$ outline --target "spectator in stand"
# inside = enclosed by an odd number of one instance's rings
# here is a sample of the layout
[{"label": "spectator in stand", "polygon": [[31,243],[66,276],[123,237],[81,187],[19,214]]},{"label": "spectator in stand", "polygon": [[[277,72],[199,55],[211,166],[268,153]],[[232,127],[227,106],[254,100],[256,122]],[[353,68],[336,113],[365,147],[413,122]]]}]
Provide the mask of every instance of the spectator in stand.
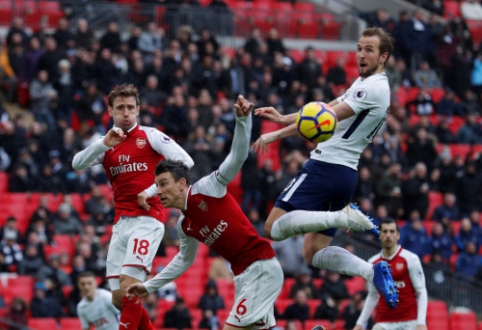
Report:
[{"label": "spectator in stand", "polygon": [[51,107],[52,101],[56,100],[58,96],[57,92],[49,81],[49,76],[48,71],[44,70],[40,70],[37,75],[37,79],[34,79],[30,84],[30,90],[31,108],[33,112],[35,118],[38,122],[47,124],[51,128],[53,128],[55,124],[55,120],[52,114]]},{"label": "spectator in stand", "polygon": [[178,211],[174,209],[170,211],[169,216],[166,221],[165,234],[163,238],[163,242],[165,246],[170,246],[179,247],[180,245],[180,238],[179,233],[177,227],[177,221],[179,216],[179,212]]},{"label": "spectator in stand", "polygon": [[320,289],[320,295],[323,300],[323,297],[330,297],[337,300],[348,299],[350,296],[348,292],[347,287],[344,281],[339,273],[328,270],[326,270],[324,280],[322,285]]},{"label": "spectator in stand", "polygon": [[158,78],[152,74],[147,77],[146,82],[146,86],[140,89],[140,97],[142,100],[147,102],[149,106],[156,108],[160,108],[161,102],[165,101],[167,97],[165,93],[159,89]]},{"label": "spectator in stand", "polygon": [[100,39],[100,47],[103,48],[107,48],[111,51],[113,52],[117,51],[119,47],[122,43],[121,38],[118,27],[118,24],[114,22],[110,22],[108,26],[106,34]]},{"label": "spectator in stand", "polygon": [[316,57],[315,51],[312,46],[308,46],[305,50],[305,56],[303,60],[298,67],[298,79],[304,83],[308,88],[312,88],[316,85],[318,77],[323,75],[322,66]]},{"label": "spectator in stand", "polygon": [[191,328],[191,317],[184,301],[182,298],[178,297],[175,304],[172,309],[166,312],[164,320],[164,328],[175,328],[179,329],[186,328]]},{"label": "spectator in stand", "polygon": [[398,69],[396,65],[396,60],[394,56],[390,56],[386,63],[385,72],[388,78],[390,88],[391,88],[392,93],[396,93],[401,85],[402,85],[402,75],[400,71]]},{"label": "spectator in stand", "polygon": [[307,299],[319,299],[319,288],[316,287],[312,280],[312,275],[310,269],[306,267],[298,271],[296,278],[296,282],[294,284],[291,288],[290,293],[290,298],[295,298],[296,294],[300,289],[306,293]]},{"label": "spectator in stand", "polygon": [[37,282],[34,287],[34,297],[32,300],[30,307],[31,313],[34,318],[47,318],[52,317],[59,318],[63,316],[63,314],[61,306],[54,297],[47,296],[47,291],[45,285],[41,282]]},{"label": "spectator in stand", "polygon": [[449,262],[450,258],[452,254],[452,247],[454,243],[453,239],[445,232],[444,226],[440,223],[436,223],[433,228],[432,233],[430,240],[431,249],[432,253],[436,251],[440,253],[445,262]]},{"label": "spectator in stand", "polygon": [[376,16],[373,22],[372,26],[380,27],[384,29],[386,31],[392,33],[392,32],[395,27],[395,22],[390,16],[386,9],[382,8],[378,8],[376,12]]},{"label": "spectator in stand", "polygon": [[315,312],[314,319],[325,319],[329,320],[333,323],[334,322],[338,319],[339,315],[339,309],[341,300],[333,299],[333,298],[329,296],[325,296],[323,297],[322,298],[322,302],[317,308]]},{"label": "spectator in stand", "polygon": [[45,262],[43,258],[39,253],[37,245],[32,244],[28,244],[25,248],[23,258],[20,262],[18,266],[18,270],[17,271],[19,275],[27,275],[32,277],[36,277],[40,269],[44,264]]},{"label": "spectator in stand", "polygon": [[298,320],[302,322],[309,319],[309,315],[310,311],[309,307],[307,304],[307,300],[308,298],[306,292],[303,290],[298,290],[295,295],[295,302],[287,307],[283,314],[282,319],[294,320]]},{"label": "spectator in stand", "polygon": [[217,310],[225,308],[223,297],[219,295],[217,285],[213,279],[209,279],[205,286],[205,292],[201,297],[198,304],[198,308],[204,310],[202,311],[211,310],[216,315]]},{"label": "spectator in stand", "polygon": [[0,242],[4,242],[7,235],[11,237],[15,237],[15,241],[16,243],[20,243],[21,241],[21,237],[20,233],[18,229],[18,226],[16,218],[12,216],[8,216],[7,220],[5,225],[1,227],[0,232]]},{"label": "spectator in stand", "polygon": [[247,213],[248,218],[255,229],[261,237],[265,237],[264,228],[265,220],[261,219],[258,210],[255,208],[250,208],[248,214]]},{"label": "spectator in stand", "polygon": [[28,43],[29,39],[24,23],[24,19],[20,17],[17,17],[13,18],[11,27],[9,31],[8,32],[6,39],[7,45],[13,44],[12,43],[13,35],[18,34],[21,36],[22,42],[25,46]]},{"label": "spectator in stand", "polygon": [[91,45],[92,42],[94,41],[95,37],[93,33],[89,28],[87,19],[82,18],[77,21],[77,30],[75,35],[74,38],[77,48],[78,47],[85,49],[89,49]]},{"label": "spectator in stand", "polygon": [[278,30],[275,28],[271,28],[269,31],[268,37],[266,41],[268,48],[268,53],[270,57],[274,57],[274,56],[276,52],[280,53],[284,56],[286,54],[286,50],[281,39],[280,39]]},{"label": "spectator in stand", "polygon": [[402,177],[401,166],[397,163],[393,163],[381,178],[377,182],[375,186],[375,203],[378,205],[385,205],[389,214],[392,216],[396,216],[398,212],[402,207],[402,193],[401,189],[402,185],[401,175]]},{"label": "spectator in stand", "polygon": [[273,243],[273,248],[276,252],[276,256],[282,267],[284,274],[285,278],[293,278],[301,268],[302,269],[308,266],[307,265],[302,256],[300,251],[303,245],[303,236],[299,235],[298,236],[294,236],[282,241],[276,242]]},{"label": "spectator in stand", "polygon": [[407,152],[408,162],[410,166],[414,166],[420,162],[426,165],[427,169],[430,171],[434,166],[438,155],[434,145],[433,141],[427,137],[427,131],[423,128],[419,128],[416,133],[416,136],[414,140],[408,144]]},{"label": "spectator in stand", "polygon": [[471,222],[473,230],[475,230],[479,236],[479,237],[482,241],[482,227],[480,223],[479,224],[480,214],[478,210],[472,210],[469,215],[469,218]]},{"label": "spectator in stand", "polygon": [[49,263],[44,265],[39,271],[37,275],[38,280],[43,282],[46,279],[51,276],[55,276],[59,280],[59,284],[63,287],[65,286],[69,286],[73,283],[68,275],[59,268],[59,264],[60,262],[58,254],[51,254],[49,258]]},{"label": "spectator in stand", "polygon": [[455,101],[456,96],[452,89],[446,88],[443,96],[439,103],[437,104],[436,109],[437,109],[436,114],[451,117],[455,115],[459,116],[463,116],[465,113],[463,108],[461,104]]},{"label": "spectator in stand", "polygon": [[461,226],[459,234],[456,238],[456,242],[458,247],[460,251],[464,251],[471,242],[475,245],[477,252],[480,247],[482,243],[482,239],[476,229],[472,228],[472,224],[469,218],[464,218],[461,222]]},{"label": "spectator in stand", "polygon": [[477,254],[477,250],[476,246],[473,242],[469,242],[466,247],[464,251],[460,252],[457,259],[455,267],[456,271],[462,275],[463,275],[469,279],[471,279],[476,275],[479,268],[482,264],[481,258]]},{"label": "spectator in stand", "polygon": [[192,132],[183,148],[189,153],[193,159],[195,163],[192,169],[193,180],[195,181],[209,174],[212,169],[210,159],[214,154],[215,151],[214,146],[210,140],[207,140],[211,137],[207,135],[203,126],[197,126],[193,134]]},{"label": "spectator in stand", "polygon": [[53,35],[53,37],[56,41],[60,49],[64,51],[66,51],[69,47],[69,45],[70,41],[74,40],[74,36],[69,30],[69,22],[66,18],[63,18],[59,19],[57,27],[55,32]]},{"label": "spectator in stand", "polygon": [[412,58],[414,56],[415,62],[410,64],[413,69],[418,66],[425,60],[430,51],[430,40],[431,36],[428,28],[427,21],[427,17],[419,10],[414,10],[413,14],[412,19],[409,25],[409,46],[412,52]]},{"label": "spectator in stand", "polygon": [[71,206],[65,203],[64,203],[59,206],[57,215],[53,221],[53,225],[55,229],[55,234],[60,235],[76,235],[81,232],[81,228],[80,219],[73,216]]},{"label": "spectator in stand", "polygon": [[461,103],[462,109],[463,107],[463,114],[473,113],[477,116],[479,116],[481,112],[480,107],[479,101],[477,100],[477,96],[472,90],[468,89],[464,91],[464,98],[462,102]]},{"label": "spectator in stand", "polygon": [[3,240],[0,244],[0,249],[4,257],[4,262],[11,272],[15,272],[17,265],[23,260],[23,255],[20,246],[16,242],[17,234],[11,231],[5,233]]},{"label": "spectator in stand", "polygon": [[336,61],[336,65],[333,67],[329,69],[327,76],[327,81],[329,84],[338,85],[345,85],[347,84],[347,80],[345,68],[345,64],[346,62],[344,57],[338,57]]},{"label": "spectator in stand", "polygon": [[422,7],[430,11],[431,12],[441,16],[444,15],[444,6],[443,1],[439,0],[427,0],[422,3]]},{"label": "spectator in stand", "polygon": [[248,53],[252,56],[254,57],[258,55],[259,53],[259,47],[261,43],[265,43],[261,36],[261,32],[258,28],[254,28],[251,32],[249,37],[247,38],[243,48]]},{"label": "spectator in stand", "polygon": [[14,298],[11,304],[9,311],[5,314],[6,319],[11,321],[15,323],[15,325],[12,325],[5,329],[9,330],[26,329],[28,324],[27,303],[21,298]]},{"label": "spectator in stand", "polygon": [[[401,11],[399,15],[399,19],[393,30],[392,35],[395,40],[394,54],[397,58],[401,57],[400,61],[405,65],[411,61],[411,48],[410,44],[411,40],[411,24],[409,16],[406,11]],[[404,70],[400,70],[401,72]]]},{"label": "spectator in stand", "polygon": [[482,126],[477,120],[476,114],[472,112],[467,114],[465,118],[465,125],[461,127],[457,133],[457,138],[459,143],[474,144],[482,143]]},{"label": "spectator in stand", "polygon": [[443,118],[442,117],[436,127],[435,134],[437,138],[439,143],[444,144],[450,144],[458,142],[455,136],[449,128],[449,124],[447,119]]},{"label": "spectator in stand", "polygon": [[58,64],[61,59],[65,58],[65,54],[63,51],[59,50],[57,44],[56,40],[52,37],[47,37],[45,40],[45,47],[44,52],[39,59],[37,69],[40,71],[46,70],[47,74],[47,80],[52,84],[58,77]]},{"label": "spectator in stand", "polygon": [[455,182],[455,192],[458,203],[460,210],[461,215],[464,216],[468,215],[472,210],[480,210],[481,201],[480,197],[482,190],[482,180],[480,176],[477,172],[475,164],[470,160],[466,162],[465,172],[462,176],[457,178]]},{"label": "spectator in stand", "polygon": [[155,51],[162,51],[162,36],[155,22],[151,22],[147,24],[147,30],[140,35],[138,40],[137,47],[141,52],[143,56],[144,60],[147,64],[151,64]]},{"label": "spectator in stand", "polygon": [[220,328],[219,327],[219,320],[217,316],[210,310],[204,310],[203,313],[203,318],[200,322],[198,326],[199,329],[207,329],[211,330]]},{"label": "spectator in stand", "polygon": [[427,87],[424,86],[420,89],[416,99],[407,102],[406,106],[409,110],[413,108],[416,114],[421,115],[429,115],[435,113],[436,111],[435,103],[433,102],[432,98],[429,93]]},{"label": "spectator in stand", "polygon": [[112,52],[110,48],[106,47],[101,49],[99,56],[96,59],[94,65],[94,77],[90,77],[95,79],[97,85],[104,95],[108,94],[111,89],[116,85],[121,77],[122,71],[117,68],[113,61]]},{"label": "spectator in stand", "polygon": [[414,79],[418,87],[422,88],[424,87],[432,89],[433,88],[441,88],[441,82],[436,73],[435,70],[432,69],[427,61],[423,61],[420,65],[420,68],[414,74]]},{"label": "spectator in stand", "polygon": [[482,20],[482,6],[478,0],[466,0],[465,2],[461,3],[460,8],[461,13],[464,19],[469,20]]},{"label": "spectator in stand", "polygon": [[[451,286],[447,284],[451,281],[446,277],[452,272],[448,262],[443,260],[443,258],[440,252],[436,250],[434,250],[431,255],[431,259],[428,265],[434,271],[425,274],[427,279],[431,279],[426,283],[429,296],[438,299],[444,299],[444,294],[451,294]],[[445,292],[441,290],[448,290]]]},{"label": "spectator in stand", "polygon": [[[345,320],[345,325],[344,330],[352,330],[356,325],[356,323],[365,303],[366,296],[366,292],[360,291],[354,294],[351,298],[349,304],[344,308],[342,316],[343,320]],[[371,317],[370,317],[367,323],[367,329],[373,328],[374,323]]]},{"label": "spectator in stand", "polygon": [[456,195],[450,192],[446,192],[444,198],[444,204],[436,208],[433,214],[432,219],[445,224],[447,220],[452,221],[459,220],[460,218],[459,213],[459,209],[456,204]]},{"label": "spectator in stand", "polygon": [[401,233],[400,244],[403,248],[408,250],[416,254],[421,259],[429,253],[429,246],[430,240],[424,228],[418,211],[415,210],[410,213],[409,220],[406,225],[402,228]]}]

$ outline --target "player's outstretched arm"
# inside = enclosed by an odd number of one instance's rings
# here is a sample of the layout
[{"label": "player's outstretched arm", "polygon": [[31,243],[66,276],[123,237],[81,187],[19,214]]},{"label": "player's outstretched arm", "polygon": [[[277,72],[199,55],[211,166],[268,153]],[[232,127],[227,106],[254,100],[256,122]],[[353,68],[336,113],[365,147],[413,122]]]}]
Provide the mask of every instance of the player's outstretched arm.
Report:
[{"label": "player's outstretched arm", "polygon": [[263,152],[267,151],[267,145],[280,139],[290,136],[296,135],[297,133],[296,124],[292,124],[279,130],[261,135],[259,139],[254,143],[253,147],[256,152],[259,148]]},{"label": "player's outstretched arm", "polygon": [[417,301],[417,330],[426,330],[426,316],[428,304],[428,296],[426,288],[425,279],[422,266],[419,258],[415,256],[408,262],[408,268],[409,274],[411,281],[416,293]]},{"label": "player's outstretched arm", "polygon": [[277,123],[290,125],[291,124],[295,123],[296,119],[297,113],[295,113],[287,115],[282,115],[273,107],[263,107],[261,108],[255,109],[255,115],[261,116],[270,120]]},{"label": "player's outstretched arm", "polygon": [[379,294],[375,287],[372,283],[368,283],[368,294],[364,305],[361,313],[358,319],[354,330],[359,330],[364,329],[373,311],[377,305],[380,298]]},{"label": "player's outstretched arm", "polygon": [[216,175],[218,181],[225,185],[232,181],[237,174],[241,169],[247,157],[249,152],[252,123],[251,113],[254,105],[248,101],[240,94],[238,97],[237,103],[234,105],[236,109],[236,125],[234,133],[233,140],[230,152],[221,165]]}]

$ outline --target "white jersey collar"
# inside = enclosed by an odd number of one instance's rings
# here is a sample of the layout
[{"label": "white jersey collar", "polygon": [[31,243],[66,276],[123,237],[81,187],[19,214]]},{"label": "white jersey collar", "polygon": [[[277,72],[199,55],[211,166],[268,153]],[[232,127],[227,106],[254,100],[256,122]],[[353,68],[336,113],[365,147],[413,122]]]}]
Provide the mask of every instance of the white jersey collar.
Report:
[{"label": "white jersey collar", "polygon": [[398,247],[396,251],[390,256],[389,257],[385,257],[383,253],[383,249],[381,252],[381,257],[386,260],[392,260],[400,251],[402,247],[400,246],[402,245],[398,245]]}]

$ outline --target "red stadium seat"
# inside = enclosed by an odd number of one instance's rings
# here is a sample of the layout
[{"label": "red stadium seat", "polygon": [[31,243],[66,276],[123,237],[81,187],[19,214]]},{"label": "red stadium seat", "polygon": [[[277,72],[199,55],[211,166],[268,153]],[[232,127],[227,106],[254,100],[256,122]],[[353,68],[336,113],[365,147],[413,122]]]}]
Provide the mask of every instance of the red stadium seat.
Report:
[{"label": "red stadium seat", "polygon": [[172,246],[167,246],[165,249],[167,258],[169,258],[169,260],[173,260],[171,259],[179,252],[179,248]]},{"label": "red stadium seat", "polygon": [[8,190],[8,174],[5,172],[0,171],[0,193],[7,192]]},{"label": "red stadium seat", "polygon": [[199,325],[203,318],[203,311],[200,309],[195,308],[191,308],[190,310],[189,308],[189,313],[192,319],[191,320],[191,324],[194,329],[197,329]]},{"label": "red stadium seat", "polygon": [[430,301],[428,302],[427,313],[427,319],[437,318],[438,319],[442,319],[448,321],[447,304],[443,301],[437,300],[433,300],[435,301]]},{"label": "red stadium seat", "polygon": [[199,301],[201,297],[204,293],[204,287],[202,286],[198,286],[192,285],[190,286],[179,286],[177,290],[180,297],[182,297],[185,301],[186,305],[190,308],[197,308]]},{"label": "red stadium seat", "polygon": [[349,295],[354,295],[356,292],[364,290],[365,286],[365,281],[363,278],[359,277],[352,277],[354,278],[345,281],[348,291],[351,294]]},{"label": "red stadium seat", "polygon": [[288,297],[290,293],[292,288],[296,281],[296,279],[292,278],[286,278],[284,281],[283,285],[283,289],[287,289],[286,290],[288,293]]},{"label": "red stadium seat", "polygon": [[20,276],[7,278],[9,279],[7,281],[7,285],[8,287],[19,286],[23,286],[32,289],[34,284],[34,280],[33,277],[29,276],[21,275]]},{"label": "red stadium seat", "polygon": [[459,221],[453,221],[452,220],[451,225],[454,235],[458,235],[460,231],[461,226],[461,222]]},{"label": "red stadium seat", "polygon": [[440,102],[440,101],[443,97],[445,94],[445,92],[443,88],[433,88],[430,92],[430,94],[432,98],[432,100],[436,103]]},{"label": "red stadium seat", "polygon": [[[277,323],[277,327],[284,329],[285,328],[287,323],[288,323],[288,320],[281,319],[277,319],[276,321]],[[302,323],[298,320],[291,320],[291,322],[294,322],[297,330],[303,330],[304,329]]]},{"label": "red stadium seat", "polygon": [[450,121],[449,124],[449,128],[453,134],[457,134],[457,133],[461,127],[465,125],[465,122],[463,118],[457,116],[453,116]]},{"label": "red stadium seat", "polygon": [[438,192],[429,192],[429,207],[427,212],[426,219],[430,220],[433,218],[431,218],[436,207],[437,207],[443,204],[443,194]]},{"label": "red stadium seat", "polygon": [[461,17],[460,9],[460,5],[458,1],[444,1],[444,8],[445,6],[444,13],[444,17],[447,18]]},{"label": "red stadium seat", "polygon": [[315,9],[313,4],[308,2],[296,2],[294,5],[294,10],[297,11],[311,12],[311,13],[315,12]]},{"label": "red stadium seat", "polygon": [[423,221],[423,224],[427,234],[430,236],[431,236],[433,228],[435,224],[435,221],[430,220],[427,220]]},{"label": "red stadium seat", "polygon": [[279,314],[283,314],[287,307],[295,302],[295,300],[293,299],[278,299],[275,303],[276,308]]},{"label": "red stadium seat", "polygon": [[449,315],[450,325],[451,329],[458,330],[477,330],[477,319],[475,313],[471,312],[454,312]]},{"label": "red stadium seat", "polygon": [[298,49],[292,49],[288,51],[288,53],[292,60],[296,63],[301,63],[303,59],[304,55],[303,52]]},{"label": "red stadium seat", "polygon": [[218,316],[220,324],[223,325],[227,319],[231,310],[229,309],[223,309],[221,310],[217,310],[216,315]]},{"label": "red stadium seat", "polygon": [[233,282],[225,279],[216,279],[215,281],[217,285],[218,291],[219,294],[224,297],[230,296],[234,296],[234,286]]},{"label": "red stadium seat", "polygon": [[53,329],[57,329],[57,323],[55,319],[53,318],[30,318],[28,321],[28,327],[37,330]]},{"label": "red stadium seat", "polygon": [[[472,147],[470,145],[466,144],[450,144],[449,146],[452,157],[460,156],[464,159],[466,159],[472,151]],[[436,147],[438,153],[442,152],[445,146],[446,145],[438,144]]]},{"label": "red stadium seat", "polygon": [[340,36],[341,24],[342,23],[336,22],[327,22],[321,24],[321,35],[324,40],[338,40]]},{"label": "red stadium seat", "polygon": [[80,330],[82,329],[81,324],[79,319],[74,317],[72,318],[61,318],[60,321],[60,326],[61,330]]},{"label": "red stadium seat", "polygon": [[312,329],[318,325],[322,325],[331,329],[331,321],[327,319],[309,319],[304,322],[304,328],[305,330],[309,330]]},{"label": "red stadium seat", "polygon": [[321,303],[319,299],[308,299],[307,302],[308,308],[309,306],[310,311],[309,316],[310,314],[310,318],[314,318],[316,310]]}]

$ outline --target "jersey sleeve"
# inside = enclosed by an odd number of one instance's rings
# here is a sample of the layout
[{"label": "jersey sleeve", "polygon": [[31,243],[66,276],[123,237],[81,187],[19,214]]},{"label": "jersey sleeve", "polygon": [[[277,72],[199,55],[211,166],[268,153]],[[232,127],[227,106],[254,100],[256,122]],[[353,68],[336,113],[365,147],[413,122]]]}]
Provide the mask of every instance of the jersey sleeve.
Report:
[{"label": "jersey sleeve", "polygon": [[198,181],[193,185],[192,192],[194,194],[200,193],[207,196],[221,198],[228,192],[226,187],[235,177],[241,169],[249,153],[251,129],[252,125],[252,119],[250,115],[246,117],[237,117],[235,130],[231,150],[226,158],[220,166],[219,170],[214,172]]},{"label": "jersey sleeve", "polygon": [[379,301],[380,297],[378,292],[375,287],[372,283],[368,283],[368,294],[364,305],[361,313],[356,323],[356,324],[361,326],[365,329],[369,319],[372,314],[373,311],[376,307]]},{"label": "jersey sleeve", "polygon": [[[353,111],[357,114],[365,110],[375,108],[384,103],[383,99],[386,98],[386,94],[390,94],[389,90],[384,88],[380,89],[370,88],[366,85],[360,85],[352,89],[350,89],[350,93],[343,100],[343,102],[347,103]],[[373,84],[371,86],[375,87]]]},{"label": "jersey sleeve", "polygon": [[110,148],[104,145],[103,140],[103,136],[102,138],[93,143],[88,147],[81,151],[76,154],[75,155],[72,162],[72,167],[76,170],[81,170],[95,165],[102,164],[104,158],[105,152],[109,150]]},{"label": "jersey sleeve", "polygon": [[154,128],[148,127],[143,127],[149,140],[151,147],[158,153],[163,155],[167,159],[177,161],[181,161],[190,168],[195,164],[193,160],[184,149],[183,149],[174,141],[169,137],[160,131]]},{"label": "jersey sleeve", "polygon": [[422,266],[419,258],[414,254],[408,263],[408,269],[410,278],[413,286],[416,292],[417,300],[417,325],[426,325],[426,317],[428,301],[428,296],[425,283],[425,279]]},{"label": "jersey sleeve", "polygon": [[178,253],[166,267],[159,273],[155,277],[144,283],[144,285],[148,293],[151,293],[182,275],[194,262],[197,252],[199,242],[195,239],[186,235],[183,231],[181,225],[184,216],[182,214],[178,221],[178,229],[180,236],[180,249]]},{"label": "jersey sleeve", "polygon": [[77,314],[81,323],[82,330],[83,329],[90,329],[90,324],[85,317],[80,311],[80,304],[78,304],[76,310],[77,308]]}]

